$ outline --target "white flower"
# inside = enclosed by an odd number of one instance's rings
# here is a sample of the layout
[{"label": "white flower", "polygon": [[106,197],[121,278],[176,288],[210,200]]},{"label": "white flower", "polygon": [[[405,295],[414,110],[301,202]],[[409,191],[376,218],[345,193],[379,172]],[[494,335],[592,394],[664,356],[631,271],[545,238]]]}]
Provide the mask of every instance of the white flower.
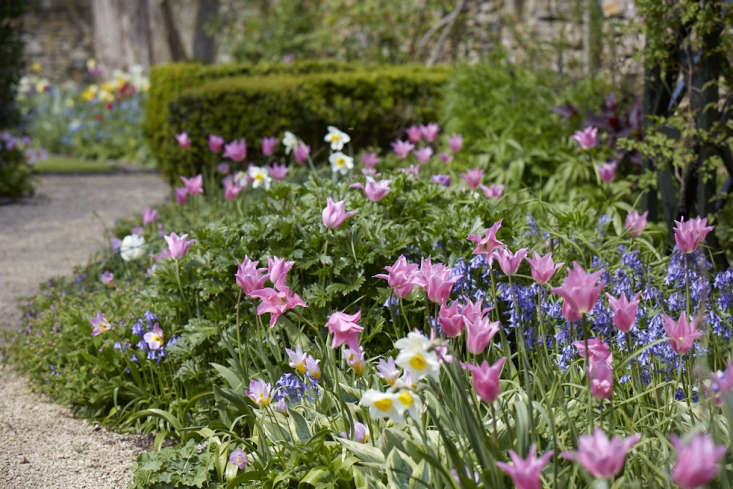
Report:
[{"label": "white flower", "polygon": [[371,389],[364,393],[360,401],[359,406],[369,406],[370,416],[375,419],[380,418],[389,418],[398,423],[403,421],[404,405],[398,398],[398,395],[393,393],[383,393],[377,390]]},{"label": "white flower", "polygon": [[409,372],[411,378],[415,383],[424,377],[429,376],[438,380],[440,364],[436,354],[432,351],[428,351],[432,343],[424,335],[414,332],[410,332],[406,338],[402,338],[395,343],[395,347],[400,350],[395,362],[399,366]]},{"label": "white flower", "polygon": [[347,174],[349,170],[353,168],[353,158],[346,155],[341,152],[332,153],[329,157],[329,161],[333,172],[339,172],[343,174]]},{"label": "white flower", "polygon": [[331,143],[331,149],[334,151],[341,151],[344,145],[350,141],[349,135],[341,131],[337,128],[333,126],[328,126],[328,134],[324,137],[324,141]]},{"label": "white flower", "polygon": [[129,235],[124,237],[120,245],[120,256],[124,261],[128,261],[138,259],[144,255],[144,247],[145,241],[142,236],[133,235]]},{"label": "white flower", "polygon": [[288,154],[296,148],[298,143],[297,137],[293,133],[289,131],[285,131],[285,133],[282,141],[285,148],[285,152]]},{"label": "white flower", "polygon": [[233,177],[233,180],[235,184],[239,185],[241,187],[246,188],[248,184],[248,177],[246,173],[242,171],[238,171]]},{"label": "white flower", "polygon": [[271,178],[268,173],[267,170],[261,167],[254,166],[250,166],[248,172],[249,176],[252,181],[252,188],[264,187],[265,190],[269,190],[271,183]]},{"label": "white flower", "polygon": [[398,402],[397,411],[401,410],[403,415],[406,410],[414,420],[418,420],[422,409],[422,404],[420,398],[415,393],[408,390],[401,390],[396,394],[397,404]]}]

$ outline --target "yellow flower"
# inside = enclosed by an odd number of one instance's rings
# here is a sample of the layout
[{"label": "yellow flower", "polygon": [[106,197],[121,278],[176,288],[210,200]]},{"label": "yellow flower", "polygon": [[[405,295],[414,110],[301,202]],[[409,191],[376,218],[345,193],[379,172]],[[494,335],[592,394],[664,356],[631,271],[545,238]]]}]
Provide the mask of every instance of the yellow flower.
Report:
[{"label": "yellow flower", "polygon": [[38,74],[40,73],[42,69],[42,65],[38,62],[34,62],[31,67],[31,71],[34,73]]},{"label": "yellow flower", "polygon": [[89,58],[86,63],[87,67],[89,70],[94,70],[92,69],[96,68],[96,60],[93,58]]},{"label": "yellow flower", "polygon": [[98,91],[98,86],[94,84],[93,85],[89,85],[84,91],[82,94],[82,97],[85,101],[89,101],[93,100],[96,96]]}]

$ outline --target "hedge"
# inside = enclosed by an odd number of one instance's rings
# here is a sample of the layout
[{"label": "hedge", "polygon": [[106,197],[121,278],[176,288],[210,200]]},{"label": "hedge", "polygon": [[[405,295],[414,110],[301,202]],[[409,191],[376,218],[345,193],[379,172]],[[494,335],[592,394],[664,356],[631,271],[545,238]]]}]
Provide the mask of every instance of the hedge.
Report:
[{"label": "hedge", "polygon": [[247,76],[263,76],[281,74],[333,73],[372,69],[377,65],[363,65],[332,60],[305,60],[291,63],[264,63],[250,64],[244,63],[236,64],[204,65],[196,63],[176,63],[154,66],[151,73],[149,94],[146,105],[146,114],[144,124],[144,132],[153,153],[158,160],[162,162],[170,144],[171,132],[168,128],[168,104],[179,96],[184,90],[199,86],[211,81],[230,77]]},{"label": "hedge", "polygon": [[[258,147],[259,138],[266,136],[281,136],[285,130],[290,130],[312,147],[311,155],[325,149],[323,138],[328,125],[335,125],[352,135],[352,147],[359,148],[371,145],[386,146],[409,124],[437,119],[444,86],[451,71],[446,68],[431,68],[411,66],[377,68],[369,71],[291,75],[252,76],[219,79],[184,91],[168,105],[168,121],[158,132],[164,141],[158,148],[157,156],[161,169],[171,183],[177,183],[178,176],[200,171],[202,165],[211,160],[206,140],[209,134],[219,134],[227,140],[245,137],[251,147]],[[186,130],[192,141],[192,147],[185,151],[178,147],[173,135]]]}]

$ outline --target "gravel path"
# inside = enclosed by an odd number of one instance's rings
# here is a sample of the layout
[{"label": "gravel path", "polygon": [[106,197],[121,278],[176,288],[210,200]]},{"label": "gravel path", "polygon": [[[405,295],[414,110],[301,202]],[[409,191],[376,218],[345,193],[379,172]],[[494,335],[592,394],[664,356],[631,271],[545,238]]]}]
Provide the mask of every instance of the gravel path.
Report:
[{"label": "gravel path", "polygon": [[[157,174],[118,174],[86,176],[46,176],[37,180],[37,196],[17,204],[0,206],[0,328],[18,327],[19,314],[15,307],[17,297],[32,294],[41,281],[53,276],[70,274],[74,265],[85,263],[92,252],[105,245],[103,230],[117,219],[139,213],[147,207],[161,203],[168,189]],[[23,376],[3,366],[0,371],[0,488],[17,489],[43,488],[108,489],[125,488],[131,479],[129,468],[145,444],[144,437],[115,434],[73,417],[69,411],[30,391]]]}]

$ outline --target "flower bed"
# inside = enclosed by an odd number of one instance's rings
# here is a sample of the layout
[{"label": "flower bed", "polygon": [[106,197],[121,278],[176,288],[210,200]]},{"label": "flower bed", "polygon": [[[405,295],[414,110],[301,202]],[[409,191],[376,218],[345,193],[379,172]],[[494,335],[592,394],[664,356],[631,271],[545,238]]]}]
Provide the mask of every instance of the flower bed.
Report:
[{"label": "flower bed", "polygon": [[627,206],[614,191],[551,204],[508,182],[487,182],[481,169],[450,162],[462,158],[462,137],[440,133],[438,124],[410,127],[388,156],[366,151],[355,154],[349,133],[330,126],[323,139],[329,149],[328,167],[314,168],[309,145],[290,132],[281,139],[264,139],[249,155],[258,165],[245,166],[245,142],[178,134],[175,141],[182,155],[194,144],[210,148],[206,173],[183,177],[174,202],[116,227],[111,249],[105,250],[71,282],[56,280],[24,304],[27,322],[14,338],[13,360],[30,371],[41,387],[81,413],[126,430],[156,431],[156,449],[169,437],[178,444],[140,457],[133,487],[510,487],[588,487],[727,486],[733,478],[728,429],[733,408],[730,357],[733,271],[713,270],[701,241],[712,228],[701,218],[678,223],[675,250],[666,257],[662,230],[634,211],[617,224],[602,212]]}]

